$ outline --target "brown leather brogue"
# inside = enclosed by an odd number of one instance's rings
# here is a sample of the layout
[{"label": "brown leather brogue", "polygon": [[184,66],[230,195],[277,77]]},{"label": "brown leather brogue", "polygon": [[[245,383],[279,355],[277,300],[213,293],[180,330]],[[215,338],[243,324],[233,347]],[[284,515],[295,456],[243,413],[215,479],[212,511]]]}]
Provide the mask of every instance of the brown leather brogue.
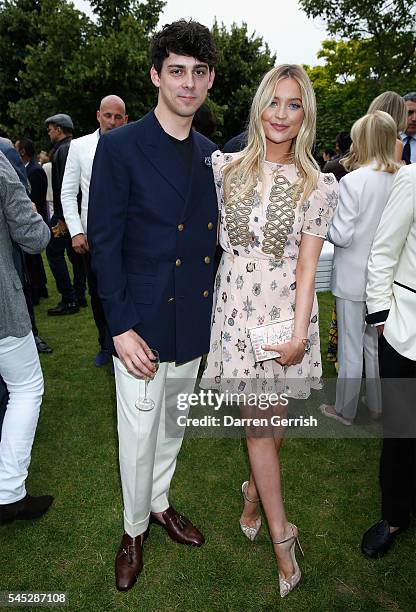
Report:
[{"label": "brown leather brogue", "polygon": [[171,505],[167,510],[162,513],[162,516],[165,522],[163,523],[153,515],[151,517],[151,521],[163,527],[167,532],[171,539],[179,543],[198,547],[203,545],[205,541],[204,537],[201,533],[187,518],[182,515],[177,513]]},{"label": "brown leather brogue", "polygon": [[116,588],[120,591],[126,591],[133,587],[137,579],[143,568],[143,534],[134,538],[124,532],[119,549],[116,556],[115,564]]}]

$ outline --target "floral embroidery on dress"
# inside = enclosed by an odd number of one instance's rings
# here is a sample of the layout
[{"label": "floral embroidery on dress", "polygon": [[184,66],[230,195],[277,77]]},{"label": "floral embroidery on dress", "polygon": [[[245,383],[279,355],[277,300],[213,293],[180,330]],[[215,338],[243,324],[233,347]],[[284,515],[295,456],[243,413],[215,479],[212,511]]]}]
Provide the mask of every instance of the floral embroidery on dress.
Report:
[{"label": "floral embroidery on dress", "polygon": [[318,308],[316,296],[313,303],[308,334],[312,349],[297,366],[282,367],[274,359],[256,364],[249,335],[249,328],[292,318],[296,309],[296,265],[303,233],[310,233],[324,238],[338,199],[338,185],[332,175],[320,175],[317,189],[302,203],[298,187],[299,177],[293,165],[280,165],[264,162],[263,175],[252,194],[252,198],[241,198],[235,193],[234,208],[224,204],[223,197],[222,171],[225,163],[235,159],[235,154],[214,153],[213,167],[221,219],[219,237],[223,252],[215,283],[215,315],[212,322],[211,347],[201,385],[221,390],[277,393],[288,392],[290,398],[309,398],[311,388],[320,388],[322,371],[318,322]]}]

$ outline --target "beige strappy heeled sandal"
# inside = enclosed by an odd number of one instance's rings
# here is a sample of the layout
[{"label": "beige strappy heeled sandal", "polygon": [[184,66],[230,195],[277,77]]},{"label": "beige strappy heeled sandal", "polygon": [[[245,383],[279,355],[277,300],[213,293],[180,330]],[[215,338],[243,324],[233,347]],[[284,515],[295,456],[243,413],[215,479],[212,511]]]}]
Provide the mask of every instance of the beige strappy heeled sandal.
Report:
[{"label": "beige strappy heeled sandal", "polygon": [[[252,541],[254,540],[258,533],[260,529],[262,521],[260,516],[256,520],[254,526],[249,526],[245,524],[240,520],[240,527],[245,536]],[[250,503],[259,503],[260,501],[259,499],[253,500],[247,497],[246,493],[249,483],[248,481],[244,481],[241,487],[242,493],[244,500]]]}]

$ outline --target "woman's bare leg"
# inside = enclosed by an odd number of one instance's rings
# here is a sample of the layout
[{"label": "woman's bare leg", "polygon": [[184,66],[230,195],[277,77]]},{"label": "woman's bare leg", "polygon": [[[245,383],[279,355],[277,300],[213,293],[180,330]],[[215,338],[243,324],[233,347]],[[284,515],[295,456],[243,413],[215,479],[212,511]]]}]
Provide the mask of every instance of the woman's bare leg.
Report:
[{"label": "woman's bare leg", "polygon": [[[246,428],[247,440],[247,445],[251,469],[250,479],[246,494],[251,500],[260,499],[265,513],[272,541],[279,541],[293,535],[287,519],[283,502],[281,483],[280,462],[279,454],[283,441],[284,429],[270,426],[264,429]],[[278,563],[280,572],[286,579],[293,574],[294,568],[289,550],[293,542],[290,541],[284,544],[273,546]],[[259,506],[246,501],[241,521],[250,526],[254,526],[255,519],[259,517]],[[269,416],[273,415],[286,416],[287,408],[283,406],[276,406],[266,412]],[[242,408],[243,417],[254,416],[250,409]]]}]

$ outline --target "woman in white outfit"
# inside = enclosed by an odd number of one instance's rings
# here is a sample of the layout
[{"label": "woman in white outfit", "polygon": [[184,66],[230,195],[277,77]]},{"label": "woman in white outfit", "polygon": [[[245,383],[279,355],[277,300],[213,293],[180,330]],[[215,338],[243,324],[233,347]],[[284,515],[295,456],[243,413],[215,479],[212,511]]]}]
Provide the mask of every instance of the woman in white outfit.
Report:
[{"label": "woman in white outfit", "polygon": [[356,415],[361,383],[364,351],[366,382],[366,403],[371,415],[377,418],[381,411],[381,401],[378,365],[378,345],[376,328],[365,324],[366,309],[365,304],[368,260],[373,240],[384,209],[387,203],[396,173],[401,166],[395,159],[395,149],[397,133],[396,123],[387,112],[377,111],[364,116],[355,123],[351,132],[352,142],[351,153],[342,162],[350,172],[340,180],[340,201],[328,231],[327,239],[335,245],[331,290],[336,299],[338,323],[338,355],[339,367],[335,406],[324,404],[319,408],[325,416],[336,419],[346,425],[351,425]]},{"label": "woman in white outfit", "polygon": [[397,131],[395,149],[395,159],[400,162],[402,159],[404,145],[400,137],[400,133],[405,132],[407,125],[407,107],[404,98],[397,93],[392,91],[386,91],[375,98],[371,103],[368,109],[367,113],[373,113],[378,110],[388,113],[394,120],[396,124]]}]

